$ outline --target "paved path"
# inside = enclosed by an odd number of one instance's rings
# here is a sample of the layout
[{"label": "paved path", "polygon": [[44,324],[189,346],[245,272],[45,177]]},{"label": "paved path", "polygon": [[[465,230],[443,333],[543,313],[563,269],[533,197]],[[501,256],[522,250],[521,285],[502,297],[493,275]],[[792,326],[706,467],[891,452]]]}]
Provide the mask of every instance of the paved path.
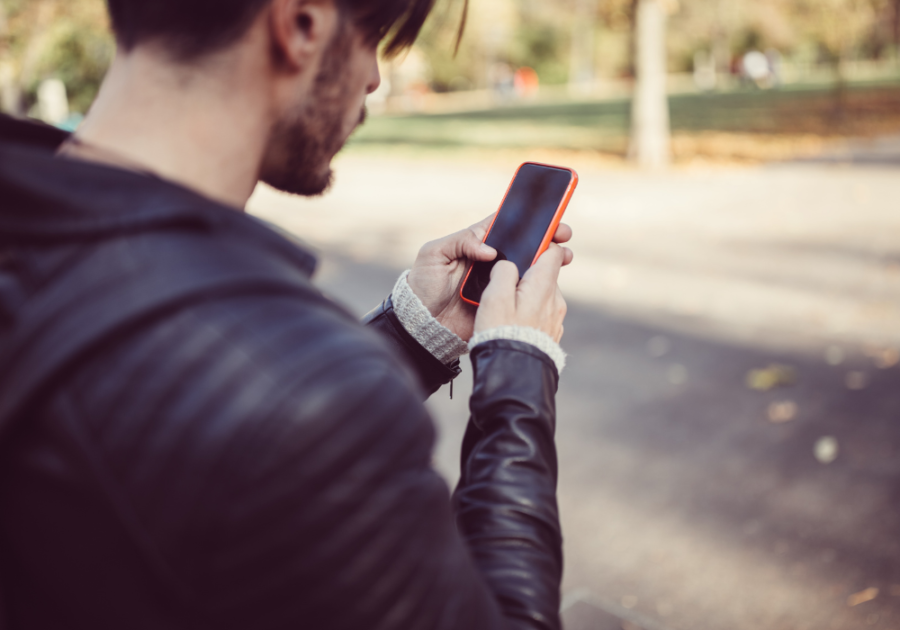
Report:
[{"label": "paved path", "polygon": [[[565,617],[567,629],[830,630],[900,627],[900,357],[893,348],[900,347],[900,172],[890,162],[900,149],[884,140],[876,149],[890,159],[778,166],[749,170],[685,171],[650,177],[626,170],[595,170],[574,163],[583,180],[568,216],[576,231],[576,262],[562,280],[571,305],[564,344],[571,356],[559,392],[560,499],[566,538]],[[396,158],[378,161],[350,156],[339,163],[337,188],[324,199],[300,202],[262,190],[252,204],[256,211],[328,251],[319,275],[320,284],[360,313],[382,298],[421,243],[474,221],[495,209],[514,165],[418,162]],[[464,373],[451,401],[445,388],[429,401],[443,435],[434,461],[451,481],[459,474],[456,462],[470,384]],[[765,392],[747,388],[747,372],[774,363],[792,366],[797,382]]]}]

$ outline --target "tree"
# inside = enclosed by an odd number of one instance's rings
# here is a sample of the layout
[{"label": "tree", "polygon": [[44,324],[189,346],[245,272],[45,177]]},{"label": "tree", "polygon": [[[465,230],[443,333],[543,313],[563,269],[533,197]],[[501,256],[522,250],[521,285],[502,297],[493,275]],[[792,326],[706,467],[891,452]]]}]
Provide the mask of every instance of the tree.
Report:
[{"label": "tree", "polygon": [[632,108],[631,137],[629,149],[629,158],[644,168],[662,168],[668,165],[670,158],[670,125],[666,85],[667,65],[665,34],[666,13],[661,0],[638,0],[636,15],[636,57],[635,61],[636,79]]},{"label": "tree", "polygon": [[845,108],[847,70],[846,65],[860,46],[864,39],[874,33],[879,17],[883,14],[888,0],[802,0],[798,5],[797,19],[801,19],[806,26],[808,34],[816,41],[833,66],[836,78],[835,89],[835,115],[839,117],[843,116]]},{"label": "tree", "polygon": [[900,0],[893,0],[892,32],[893,40],[893,44],[895,48],[895,55],[900,55]]},{"label": "tree", "polygon": [[34,100],[38,85],[45,78],[57,78],[64,81],[74,111],[85,112],[95,95],[113,55],[114,45],[107,24],[106,8],[103,0],[0,0],[0,106],[6,111],[20,115],[27,112],[30,102]]},{"label": "tree", "polygon": [[575,7],[572,23],[569,72],[568,81],[571,90],[577,92],[583,92],[594,79],[594,38],[597,0],[577,0]]}]

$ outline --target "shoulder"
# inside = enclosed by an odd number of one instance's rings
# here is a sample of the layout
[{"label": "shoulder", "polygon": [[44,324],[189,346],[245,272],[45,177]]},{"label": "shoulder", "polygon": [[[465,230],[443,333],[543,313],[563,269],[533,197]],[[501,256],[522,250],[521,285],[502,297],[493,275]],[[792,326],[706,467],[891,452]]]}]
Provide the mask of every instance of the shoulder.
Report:
[{"label": "shoulder", "polygon": [[116,399],[115,391],[126,387],[131,393],[128,404],[143,409],[141,398],[172,417],[192,412],[178,402],[186,395],[193,400],[210,399],[202,421],[208,423],[227,413],[243,414],[247,422],[262,417],[287,398],[301,398],[306,402],[295,412],[322,411],[311,402],[323,398],[350,399],[384,381],[401,390],[411,385],[402,365],[380,339],[326,301],[291,295],[248,295],[199,301],[137,328],[111,346],[98,348],[77,377],[77,391],[92,392],[97,405]]}]

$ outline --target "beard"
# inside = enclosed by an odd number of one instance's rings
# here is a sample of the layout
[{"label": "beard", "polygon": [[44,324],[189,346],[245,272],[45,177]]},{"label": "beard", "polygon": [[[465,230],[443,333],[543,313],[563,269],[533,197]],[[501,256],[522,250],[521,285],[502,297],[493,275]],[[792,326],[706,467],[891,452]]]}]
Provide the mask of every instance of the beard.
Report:
[{"label": "beard", "polygon": [[[346,24],[340,26],[323,56],[322,65],[316,77],[312,94],[307,103],[290,113],[274,127],[260,177],[262,181],[280,191],[307,196],[321,195],[330,188],[334,178],[330,162],[345,143],[344,128],[346,104],[351,96],[350,89],[341,82],[349,44],[348,28]],[[360,115],[360,125],[364,121],[366,114],[364,107]]]}]

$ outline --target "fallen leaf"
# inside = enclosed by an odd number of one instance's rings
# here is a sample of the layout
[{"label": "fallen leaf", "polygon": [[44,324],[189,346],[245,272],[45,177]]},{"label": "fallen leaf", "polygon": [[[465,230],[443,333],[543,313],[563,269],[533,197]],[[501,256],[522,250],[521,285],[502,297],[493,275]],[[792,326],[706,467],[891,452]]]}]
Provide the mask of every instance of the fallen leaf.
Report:
[{"label": "fallen leaf", "polygon": [[767,412],[770,422],[775,423],[783,423],[788,422],[796,416],[798,408],[797,404],[793,401],[789,400],[771,402]]},{"label": "fallen leaf", "polygon": [[871,587],[848,596],[847,601],[848,606],[853,607],[872,600],[878,596],[879,592],[879,588],[875,587]]},{"label": "fallen leaf", "polygon": [[900,352],[895,348],[887,348],[883,349],[878,349],[869,354],[878,369],[887,369],[900,363]]},{"label": "fallen leaf", "polygon": [[779,364],[772,364],[765,368],[750,370],[746,376],[746,384],[748,388],[760,391],[767,391],[778,387],[791,385],[796,382],[796,371],[793,367]]},{"label": "fallen leaf", "polygon": [[817,440],[814,446],[814,454],[817,460],[823,464],[831,464],[837,457],[839,449],[838,442],[836,438],[832,436],[823,436]]}]

